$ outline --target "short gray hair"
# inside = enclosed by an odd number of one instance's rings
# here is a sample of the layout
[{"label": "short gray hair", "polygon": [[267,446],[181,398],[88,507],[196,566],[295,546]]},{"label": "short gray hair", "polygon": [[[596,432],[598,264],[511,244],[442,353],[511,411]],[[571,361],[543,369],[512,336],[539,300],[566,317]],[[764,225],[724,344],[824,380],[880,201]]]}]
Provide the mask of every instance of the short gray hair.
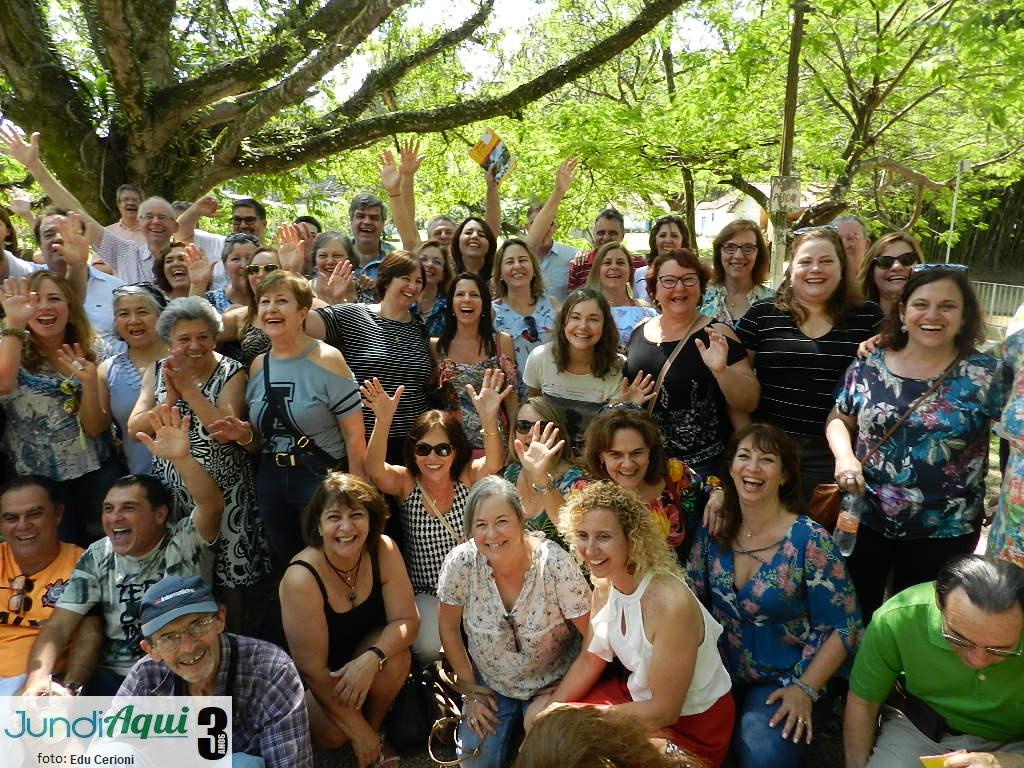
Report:
[{"label": "short gray hair", "polygon": [[1024,570],[1015,564],[988,556],[965,555],[949,560],[937,574],[935,588],[940,607],[944,608],[949,594],[961,586],[972,604],[986,613],[993,614],[1006,612],[1016,606],[1024,608]]},{"label": "short gray hair", "polygon": [[210,303],[204,298],[196,296],[189,296],[172,300],[162,312],[157,323],[156,330],[159,336],[166,342],[170,342],[174,327],[181,321],[202,320],[207,324],[213,336],[219,335],[223,326],[221,317]]},{"label": "short gray hair", "polygon": [[464,535],[467,540],[472,538],[472,528],[476,512],[483,503],[494,496],[500,496],[514,512],[521,525],[525,518],[523,506],[519,495],[515,487],[504,478],[494,475],[489,475],[474,484],[467,499],[464,517]]}]

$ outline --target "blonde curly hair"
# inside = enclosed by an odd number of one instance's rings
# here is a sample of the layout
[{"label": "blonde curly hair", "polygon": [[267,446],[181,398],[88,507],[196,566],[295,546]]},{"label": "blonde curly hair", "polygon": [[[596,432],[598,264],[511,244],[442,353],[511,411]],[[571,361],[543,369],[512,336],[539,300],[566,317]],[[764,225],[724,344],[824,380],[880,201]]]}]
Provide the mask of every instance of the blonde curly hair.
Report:
[{"label": "blonde curly hair", "polygon": [[559,516],[558,528],[579,563],[586,569],[586,563],[580,555],[578,549],[577,530],[584,515],[595,509],[606,509],[615,516],[628,542],[628,561],[635,569],[634,574],[638,580],[649,574],[664,574],[683,579],[683,572],[674,553],[669,547],[648,505],[633,492],[625,489],[610,481],[597,481],[569,494]]}]

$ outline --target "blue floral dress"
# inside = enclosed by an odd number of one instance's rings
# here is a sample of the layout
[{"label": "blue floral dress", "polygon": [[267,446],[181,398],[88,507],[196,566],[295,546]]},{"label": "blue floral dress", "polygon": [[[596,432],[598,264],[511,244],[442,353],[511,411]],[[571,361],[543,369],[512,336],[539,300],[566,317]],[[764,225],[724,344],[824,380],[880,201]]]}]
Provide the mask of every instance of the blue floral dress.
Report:
[{"label": "blue floral dress", "polygon": [[411,314],[421,317],[427,332],[430,337],[435,338],[440,337],[444,331],[447,324],[446,310],[448,306],[447,296],[437,296],[433,305],[428,313],[422,314],[418,306],[414,303],[410,308]]},{"label": "blue floral dress", "polygon": [[[704,294],[699,310],[701,314],[714,318],[716,322],[721,322],[733,327],[738,323],[742,316],[734,318],[729,311],[726,301],[728,293],[726,285],[716,283],[708,286]],[[752,306],[755,302],[775,297],[775,291],[766,285],[756,285],[747,294],[748,303]]]},{"label": "blue floral dress", "polygon": [[989,533],[987,548],[987,553],[1024,567],[1024,332],[1017,332],[1007,339],[1004,349],[1004,363],[1014,371],[1012,388],[1001,421],[1010,443],[1010,455],[1003,477],[998,509]]},{"label": "blue floral dress", "polygon": [[[525,317],[517,313],[506,304],[497,301],[493,304],[494,316],[494,331],[507,333],[511,336],[516,356],[516,366],[521,375],[525,370],[527,360],[532,350],[551,340],[551,335],[555,327],[555,310],[548,296],[543,296],[536,301],[533,314]],[[522,399],[528,398],[528,388],[520,379],[519,394]]]},{"label": "blue floral dress", "polygon": [[700,528],[688,562],[688,574],[696,595],[724,628],[726,663],[733,680],[753,684],[777,681],[782,687],[801,677],[823,644],[833,632],[838,632],[849,655],[853,655],[863,632],[863,625],[853,585],[848,575],[844,559],[827,530],[802,514],[793,523],[771,560],[761,566],[741,589],[735,587],[734,553],[731,545],[713,539],[706,529]]},{"label": "blue floral dress", "polygon": [[648,306],[613,306],[611,311],[619,336],[619,351],[624,354],[630,337],[634,329],[646,320],[657,315],[657,310]]},{"label": "blue floral dress", "polygon": [[[1003,379],[1002,362],[987,354],[975,353],[959,361],[936,392],[929,396],[863,468],[868,493],[861,523],[891,539],[953,538],[977,532],[983,518],[984,480],[987,469],[990,422],[999,418],[1008,391]],[[836,392],[836,407],[841,414],[856,417],[858,433],[854,449],[857,456],[864,456],[894,423],[935,381],[899,377],[886,367],[884,350],[878,350],[866,359],[853,362]]]}]

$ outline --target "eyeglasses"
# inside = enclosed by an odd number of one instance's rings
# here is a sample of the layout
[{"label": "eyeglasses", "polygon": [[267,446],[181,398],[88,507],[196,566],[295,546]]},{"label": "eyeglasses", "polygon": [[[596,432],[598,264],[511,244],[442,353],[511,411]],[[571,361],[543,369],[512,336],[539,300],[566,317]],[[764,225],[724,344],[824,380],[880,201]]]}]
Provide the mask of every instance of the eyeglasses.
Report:
[{"label": "eyeglasses", "polygon": [[62,403],[62,408],[68,415],[73,415],[78,413],[80,405],[80,391],[76,386],[74,380],[69,378],[63,378],[59,385],[59,391],[66,397]]},{"label": "eyeglasses", "polygon": [[953,635],[949,633],[948,628],[943,617],[941,628],[941,634],[944,639],[953,646],[968,650],[981,650],[994,657],[1005,658],[1020,657],[1024,656],[1024,649],[1012,650],[1008,650],[1004,648],[996,648],[981,646]]},{"label": "eyeglasses", "polygon": [[246,268],[246,273],[250,275],[255,275],[261,273],[268,274],[277,270],[280,269],[279,265],[273,264],[267,264],[263,265],[248,265]]},{"label": "eyeglasses", "polygon": [[725,244],[721,247],[721,251],[726,254],[731,256],[739,252],[746,256],[750,256],[756,254],[758,251],[758,246],[755,244],[739,244],[730,242]]},{"label": "eyeglasses", "polygon": [[162,309],[166,307],[167,303],[166,297],[160,289],[151,282],[143,281],[118,286],[111,292],[114,299],[124,296],[138,295],[140,291],[149,295],[158,305]]},{"label": "eyeglasses", "polygon": [[174,217],[163,213],[147,213],[139,217],[141,221],[145,221],[146,222],[154,220],[164,223],[174,221]]},{"label": "eyeglasses", "polygon": [[452,454],[453,448],[450,443],[441,443],[434,445],[423,442],[419,442],[415,444],[414,452],[416,456],[425,457],[433,453],[442,458],[446,457]]},{"label": "eyeglasses", "polygon": [[11,579],[9,587],[0,585],[0,589],[5,589],[13,591],[13,594],[9,597],[7,607],[9,612],[18,614],[31,610],[32,602],[27,593],[31,592],[34,587],[34,580],[23,574],[21,574]]},{"label": "eyeglasses", "polygon": [[915,265],[911,268],[912,273],[929,272],[938,271],[936,272],[966,273],[969,269],[967,265],[955,263],[924,263]]},{"label": "eyeglasses", "polygon": [[521,654],[523,651],[517,624],[513,613],[506,613],[503,617],[511,629],[512,631],[515,652]]},{"label": "eyeglasses", "polygon": [[529,434],[535,424],[540,425],[540,430],[542,431],[552,422],[545,420],[532,421],[525,419],[518,419],[515,423],[515,430],[517,434]]},{"label": "eyeglasses", "polygon": [[253,235],[249,233],[234,233],[225,237],[225,244],[248,243],[257,246],[260,244],[258,239]]},{"label": "eyeglasses", "polygon": [[231,219],[232,224],[237,225],[253,225],[260,219],[255,216],[242,216],[234,215]]},{"label": "eyeglasses", "polygon": [[193,638],[201,638],[219,620],[219,616],[211,615],[191,622],[186,629],[185,633],[179,632],[167,633],[153,638],[153,645],[159,650],[165,652],[173,652],[178,649],[185,634]]},{"label": "eyeglasses", "polygon": [[671,290],[675,288],[680,283],[687,288],[693,288],[699,284],[699,278],[695,273],[682,276],[666,275],[657,277],[658,284],[663,288]]},{"label": "eyeglasses", "polygon": [[896,261],[906,267],[910,267],[914,265],[918,262],[917,254],[911,251],[902,253],[895,256],[889,255],[876,256],[873,260],[874,264],[878,267],[884,269],[890,269]]},{"label": "eyeglasses", "polygon": [[527,340],[532,343],[539,341],[539,331],[536,320],[533,316],[528,316],[523,318],[526,327],[523,334]]}]

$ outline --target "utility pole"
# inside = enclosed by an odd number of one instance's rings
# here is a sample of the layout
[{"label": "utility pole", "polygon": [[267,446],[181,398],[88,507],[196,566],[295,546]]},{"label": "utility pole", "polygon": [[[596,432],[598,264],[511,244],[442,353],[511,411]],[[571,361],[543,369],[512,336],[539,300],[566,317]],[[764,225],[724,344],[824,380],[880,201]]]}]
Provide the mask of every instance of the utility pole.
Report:
[{"label": "utility pole", "polygon": [[[783,122],[782,139],[778,184],[773,183],[772,202],[773,243],[771,276],[772,286],[777,287],[782,280],[788,230],[787,212],[792,204],[792,163],[793,143],[800,65],[799,61],[804,31],[805,13],[812,9],[806,0],[794,0],[792,6],[793,10]],[[799,205],[799,181],[796,179],[797,200],[795,204]],[[782,193],[785,188],[789,194]]]}]

